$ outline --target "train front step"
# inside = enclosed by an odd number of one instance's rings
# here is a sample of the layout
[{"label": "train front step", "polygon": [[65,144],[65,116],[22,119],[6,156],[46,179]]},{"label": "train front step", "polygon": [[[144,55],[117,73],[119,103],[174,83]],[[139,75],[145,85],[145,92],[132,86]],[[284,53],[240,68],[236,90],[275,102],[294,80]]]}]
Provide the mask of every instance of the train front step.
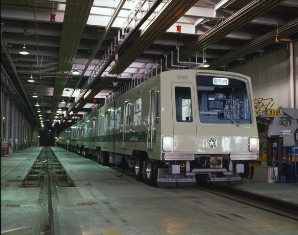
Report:
[{"label": "train front step", "polygon": [[157,178],[157,186],[160,187],[185,187],[196,186],[196,179],[194,178]]},{"label": "train front step", "polygon": [[158,170],[157,183],[157,187],[183,187],[196,186],[196,180],[194,176],[187,176],[176,174],[169,174],[168,169],[169,168],[159,168]]},{"label": "train front step", "polygon": [[224,185],[235,185],[242,184],[242,180],[238,173],[225,172],[221,175],[217,174],[209,174],[209,180],[212,184],[213,183]]}]

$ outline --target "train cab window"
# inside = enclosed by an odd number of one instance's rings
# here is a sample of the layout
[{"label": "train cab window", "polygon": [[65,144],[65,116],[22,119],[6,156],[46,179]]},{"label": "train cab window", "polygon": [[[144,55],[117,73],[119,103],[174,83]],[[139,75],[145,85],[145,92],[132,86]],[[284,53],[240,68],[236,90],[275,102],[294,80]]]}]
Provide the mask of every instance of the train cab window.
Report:
[{"label": "train cab window", "polygon": [[135,102],[134,109],[134,124],[136,125],[140,125],[141,123],[141,116],[142,104],[142,100],[141,98],[137,98]]},{"label": "train cab window", "polygon": [[197,75],[197,89],[199,110],[200,122],[203,123],[234,124],[238,126],[240,124],[251,124],[251,118],[250,101],[248,97],[248,90],[246,81],[241,78],[233,77],[216,76],[206,75]]},{"label": "train cab window", "polygon": [[190,87],[175,87],[175,92],[176,112],[176,121],[179,122],[192,122],[192,106],[191,95],[191,91]]}]

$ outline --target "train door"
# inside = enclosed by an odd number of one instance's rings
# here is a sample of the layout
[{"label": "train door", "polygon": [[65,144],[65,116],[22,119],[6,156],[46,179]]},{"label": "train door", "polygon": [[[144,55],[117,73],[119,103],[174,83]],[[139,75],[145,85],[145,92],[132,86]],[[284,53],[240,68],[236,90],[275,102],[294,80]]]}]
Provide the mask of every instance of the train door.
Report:
[{"label": "train door", "polygon": [[173,131],[175,144],[174,151],[186,151],[184,152],[193,151],[196,147],[197,131],[196,112],[194,106],[195,102],[194,97],[194,85],[191,83],[172,83],[172,87],[173,119]]},{"label": "train door", "polygon": [[156,115],[155,109],[156,103],[157,95],[156,91],[152,90],[150,91],[149,106],[148,124],[147,144],[147,148],[148,150],[152,150],[153,148],[153,144],[155,133],[154,134],[155,126],[154,128],[155,123],[155,119]]},{"label": "train door", "polygon": [[128,141],[129,137],[129,128],[128,128],[130,125],[130,117],[131,107],[131,103],[129,102],[125,102],[124,108],[123,123],[123,135],[122,140],[123,138],[122,147],[123,148],[125,148],[126,147],[125,142]]}]

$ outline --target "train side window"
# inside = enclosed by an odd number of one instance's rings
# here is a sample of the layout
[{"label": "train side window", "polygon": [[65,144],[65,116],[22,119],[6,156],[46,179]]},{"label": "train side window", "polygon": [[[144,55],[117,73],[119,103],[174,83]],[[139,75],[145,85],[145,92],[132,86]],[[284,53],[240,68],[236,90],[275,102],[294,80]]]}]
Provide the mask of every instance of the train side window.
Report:
[{"label": "train side window", "polygon": [[191,91],[190,87],[175,87],[175,91],[176,111],[176,121],[179,122],[192,122],[192,108]]},{"label": "train side window", "polygon": [[104,133],[104,128],[105,130],[104,123],[104,115],[102,114],[101,113],[100,118],[99,122],[100,120],[99,129],[101,134]]},{"label": "train side window", "polygon": [[142,100],[141,98],[137,98],[135,102],[134,109],[134,124],[136,125],[140,125],[141,123],[141,116],[142,104]]},{"label": "train side window", "polygon": [[117,107],[119,108],[116,108],[115,113],[115,129],[119,129],[120,128],[121,118],[121,107]]},{"label": "train side window", "polygon": [[75,129],[71,129],[72,139],[75,139],[76,135],[76,130]]},{"label": "train side window", "polygon": [[77,136],[79,139],[80,135],[80,126],[77,126]]},{"label": "train side window", "polygon": [[125,117],[124,124],[125,126],[129,126],[130,124],[130,114],[131,104],[132,103],[129,102],[125,103],[125,110],[124,119]]},{"label": "train side window", "polygon": [[108,129],[108,121],[109,117],[108,112],[106,112],[104,118],[104,132],[106,133]]},{"label": "train side window", "polygon": [[94,121],[94,130],[93,131],[94,135],[97,135],[98,133],[98,118],[95,118]]},{"label": "train side window", "polygon": [[87,135],[91,135],[92,133],[93,126],[93,122],[89,120],[87,122]]},{"label": "train side window", "polygon": [[110,110],[109,117],[110,115],[109,129],[112,130],[114,129],[114,117],[115,119],[114,114],[114,110],[112,110],[114,109]]}]

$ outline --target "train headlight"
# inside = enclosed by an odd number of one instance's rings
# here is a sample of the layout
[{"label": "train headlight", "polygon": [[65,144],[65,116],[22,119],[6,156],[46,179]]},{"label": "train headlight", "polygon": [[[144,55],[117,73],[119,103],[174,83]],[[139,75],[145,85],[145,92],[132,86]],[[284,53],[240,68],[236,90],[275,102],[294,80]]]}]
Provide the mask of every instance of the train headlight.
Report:
[{"label": "train headlight", "polygon": [[171,136],[163,136],[162,141],[162,150],[166,152],[170,152],[173,151],[173,137]]},{"label": "train headlight", "polygon": [[249,151],[252,152],[258,152],[259,150],[259,138],[257,137],[250,137],[249,140]]}]

